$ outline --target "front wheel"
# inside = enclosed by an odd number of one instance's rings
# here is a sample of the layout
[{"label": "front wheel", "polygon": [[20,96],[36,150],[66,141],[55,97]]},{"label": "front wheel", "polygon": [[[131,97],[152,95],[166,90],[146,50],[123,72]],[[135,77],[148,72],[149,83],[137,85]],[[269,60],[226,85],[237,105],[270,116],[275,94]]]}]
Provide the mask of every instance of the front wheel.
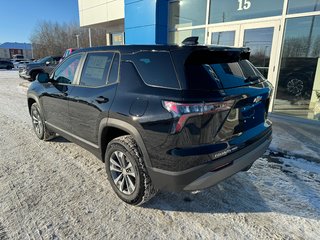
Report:
[{"label": "front wheel", "polygon": [[31,114],[33,128],[38,138],[45,141],[53,139],[56,135],[56,134],[50,131],[46,128],[44,120],[40,111],[40,109],[37,103],[33,103],[30,110],[30,116]]},{"label": "front wheel", "polygon": [[35,81],[37,76],[40,72],[36,71],[32,72],[30,74],[30,79],[31,81]]},{"label": "front wheel", "polygon": [[140,205],[149,200],[157,193],[153,186],[151,180],[148,174],[138,147],[132,136],[127,135],[116,138],[109,143],[106,151],[105,158],[106,169],[111,186],[120,199],[127,203],[134,205]]}]

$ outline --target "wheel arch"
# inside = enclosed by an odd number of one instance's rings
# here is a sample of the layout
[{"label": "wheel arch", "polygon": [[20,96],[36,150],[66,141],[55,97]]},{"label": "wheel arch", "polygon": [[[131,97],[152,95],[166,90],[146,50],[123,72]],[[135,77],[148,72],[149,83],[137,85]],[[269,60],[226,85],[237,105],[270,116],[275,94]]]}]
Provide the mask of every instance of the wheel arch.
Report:
[{"label": "wheel arch", "polygon": [[112,118],[105,118],[100,122],[99,131],[99,145],[101,153],[101,158],[103,162],[104,160],[105,154],[108,143],[113,139],[120,136],[127,135],[131,135],[134,139],[139,147],[143,156],[144,162],[147,167],[151,167],[151,164],[148,152],[147,151],[144,143],[140,134],[136,128],[130,124],[121,120]]},{"label": "wheel arch", "polygon": [[28,95],[27,99],[28,105],[28,110],[30,115],[30,113],[32,104],[35,103],[37,103],[40,109],[41,109],[41,106],[39,102],[39,99],[33,95]]},{"label": "wheel arch", "polygon": [[33,81],[34,80],[36,79],[32,79],[32,75],[36,72],[38,73],[42,73],[45,71],[43,69],[39,68],[34,68],[36,69],[31,69],[29,73],[29,75]]}]

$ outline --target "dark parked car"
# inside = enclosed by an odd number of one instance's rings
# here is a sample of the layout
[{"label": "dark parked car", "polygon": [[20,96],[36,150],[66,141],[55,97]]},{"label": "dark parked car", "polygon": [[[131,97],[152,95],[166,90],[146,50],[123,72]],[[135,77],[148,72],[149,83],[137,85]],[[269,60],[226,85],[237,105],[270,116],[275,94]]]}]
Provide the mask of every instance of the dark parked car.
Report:
[{"label": "dark parked car", "polygon": [[31,84],[28,91],[28,106],[36,136],[43,140],[49,140],[58,134],[86,148],[104,161],[111,186],[119,197],[129,204],[138,205],[148,200],[156,193],[156,189],[175,191],[189,191],[207,188],[240,171],[248,170],[256,159],[264,153],[271,141],[271,123],[267,118],[272,86],[247,59],[249,56],[248,49],[191,45],[180,46],[139,45],[135,46],[114,46],[83,49],[71,54],[51,75],[40,73],[36,81]]},{"label": "dark parked car", "polygon": [[61,58],[60,56],[48,56],[46,57],[41,59],[37,61],[26,64],[25,67],[19,67],[19,76],[25,79],[32,81],[34,81],[39,73],[48,73],[50,74],[54,68],[58,65]]},{"label": "dark parked car", "polygon": [[0,60],[0,69],[5,69],[10,70],[14,68],[14,66],[12,62],[3,60]]}]

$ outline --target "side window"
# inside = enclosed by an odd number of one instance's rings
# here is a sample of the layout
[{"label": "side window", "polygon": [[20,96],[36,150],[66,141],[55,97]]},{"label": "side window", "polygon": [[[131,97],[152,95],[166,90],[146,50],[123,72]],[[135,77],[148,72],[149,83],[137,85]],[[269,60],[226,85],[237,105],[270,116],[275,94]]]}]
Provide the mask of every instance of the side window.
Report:
[{"label": "side window", "polygon": [[70,84],[73,82],[77,68],[79,64],[82,54],[78,54],[69,58],[58,67],[54,74],[54,80],[60,83]]},{"label": "side window", "polygon": [[109,76],[108,83],[108,84],[112,84],[116,82],[117,82],[118,78],[119,63],[120,57],[118,53],[117,52],[114,56],[114,57],[112,65]]},{"label": "side window", "polygon": [[149,85],[158,87],[162,87],[178,89],[180,88],[169,52],[140,52],[132,56],[134,61],[134,62],[137,67],[138,71],[141,75],[144,82]]},{"label": "side window", "polygon": [[113,57],[114,53],[108,53],[110,52],[106,53],[91,53],[87,55],[87,58],[85,63],[83,69],[80,81],[80,85],[97,87],[100,86],[106,85],[107,81],[107,79],[110,67]]}]

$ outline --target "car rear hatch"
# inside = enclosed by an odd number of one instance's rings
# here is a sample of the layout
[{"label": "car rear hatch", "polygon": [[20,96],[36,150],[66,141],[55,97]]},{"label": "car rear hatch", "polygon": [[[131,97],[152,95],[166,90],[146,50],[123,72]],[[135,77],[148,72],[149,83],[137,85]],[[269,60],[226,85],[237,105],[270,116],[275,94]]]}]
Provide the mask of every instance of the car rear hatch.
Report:
[{"label": "car rear hatch", "polygon": [[175,117],[175,121],[173,125],[172,134],[179,135],[184,138],[177,142],[181,151],[180,154],[176,151],[174,154],[183,155],[183,148],[187,152],[192,153],[192,149],[196,147],[198,149],[192,154],[211,154],[211,159],[221,157],[252,143],[271,131],[270,127],[271,123],[266,120],[267,116],[272,88],[270,84],[254,66],[250,63],[249,58],[250,53],[248,49],[232,48],[220,48],[194,47],[187,51],[178,50],[172,51],[172,57],[180,83],[182,87],[182,97],[183,101],[178,103],[170,101],[164,101],[163,105],[168,111],[172,112]]}]

